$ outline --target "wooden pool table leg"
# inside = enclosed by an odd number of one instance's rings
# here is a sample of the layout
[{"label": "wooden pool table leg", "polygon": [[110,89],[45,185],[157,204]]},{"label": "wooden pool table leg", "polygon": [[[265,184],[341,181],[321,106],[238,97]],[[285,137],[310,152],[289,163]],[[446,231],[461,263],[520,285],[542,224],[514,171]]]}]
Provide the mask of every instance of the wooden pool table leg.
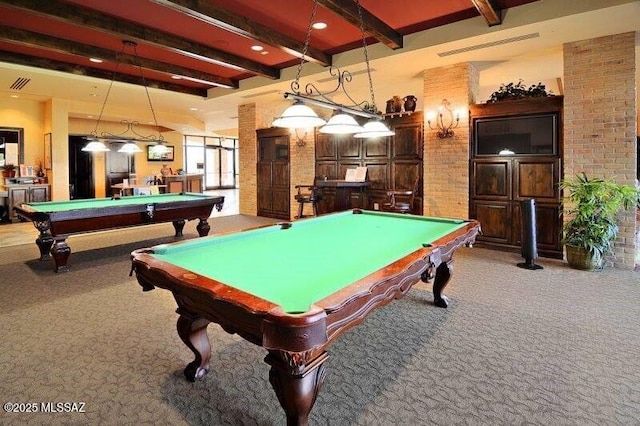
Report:
[{"label": "wooden pool table leg", "polygon": [[177,330],[181,339],[185,344],[195,355],[195,359],[185,367],[184,372],[186,378],[192,382],[205,376],[209,370],[209,363],[211,352],[210,343],[206,331],[209,321],[199,316],[191,314],[178,310],[179,316],[177,323]]},{"label": "wooden pool table leg", "polygon": [[177,220],[172,222],[175,230],[175,237],[181,237],[183,234],[183,229],[185,225],[185,220]]},{"label": "wooden pool table leg", "polygon": [[451,277],[452,271],[452,265],[453,259],[443,262],[437,267],[433,286],[434,304],[438,307],[447,308],[449,300],[442,292],[448,283]]},{"label": "wooden pool table leg", "polygon": [[196,227],[196,229],[200,237],[202,237],[207,236],[210,230],[210,226],[208,223],[206,218],[202,218],[198,220],[200,221]]},{"label": "wooden pool table leg", "polygon": [[264,361],[271,366],[269,378],[281,405],[285,411],[287,418],[287,426],[300,425],[304,426],[308,424],[308,417],[325,378],[326,374],[324,363],[328,358],[328,354],[323,352],[315,358],[310,360],[306,359],[309,353],[292,353],[274,350],[270,350]]},{"label": "wooden pool table leg", "polygon": [[66,242],[66,239],[58,239],[56,238],[50,251],[55,263],[55,272],[61,272],[68,271],[67,261],[71,253],[71,249]]}]

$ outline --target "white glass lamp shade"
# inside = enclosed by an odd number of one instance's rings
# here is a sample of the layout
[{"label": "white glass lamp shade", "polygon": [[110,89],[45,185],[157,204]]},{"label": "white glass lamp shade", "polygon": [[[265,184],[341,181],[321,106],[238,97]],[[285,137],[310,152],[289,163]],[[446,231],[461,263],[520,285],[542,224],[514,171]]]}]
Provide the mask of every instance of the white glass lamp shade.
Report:
[{"label": "white glass lamp shade", "polygon": [[273,121],[272,126],[286,128],[305,128],[321,126],[327,122],[318,116],[309,106],[305,105],[298,101],[296,101],[293,105],[289,106],[282,114]]},{"label": "white glass lamp shade", "polygon": [[80,150],[87,152],[103,152],[110,151],[110,149],[103,143],[99,141],[95,140],[91,141],[84,147]]},{"label": "white glass lamp shade", "polygon": [[389,129],[384,122],[377,120],[371,120],[363,125],[363,131],[355,134],[354,137],[357,138],[371,138],[391,136],[395,134],[395,132]]},{"label": "white glass lamp shade", "polygon": [[347,114],[343,113],[339,113],[331,117],[329,121],[322,127],[319,130],[320,133],[331,134],[352,134],[364,131],[363,130],[362,126],[359,125],[353,117]]},{"label": "white glass lamp shade", "polygon": [[127,142],[117,151],[123,153],[131,154],[139,152],[142,152],[142,149],[138,147],[135,143],[131,142]]},{"label": "white glass lamp shade", "polygon": [[158,143],[155,145],[153,145],[150,149],[153,154],[157,154],[159,155],[166,154],[171,151],[170,150],[167,146],[162,143]]}]

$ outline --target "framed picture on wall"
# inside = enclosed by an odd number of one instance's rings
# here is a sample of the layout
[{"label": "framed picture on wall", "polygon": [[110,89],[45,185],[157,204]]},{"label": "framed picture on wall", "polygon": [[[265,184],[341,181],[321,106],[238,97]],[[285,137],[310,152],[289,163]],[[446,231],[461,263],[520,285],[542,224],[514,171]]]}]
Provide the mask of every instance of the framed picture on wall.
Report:
[{"label": "framed picture on wall", "polygon": [[52,149],[52,137],[51,133],[46,133],[44,136],[44,158],[43,167],[49,171],[52,167],[51,151]]},{"label": "framed picture on wall", "polygon": [[164,145],[168,150],[165,152],[160,152],[156,149],[157,145],[147,145],[147,161],[174,161],[174,146],[170,145]]}]

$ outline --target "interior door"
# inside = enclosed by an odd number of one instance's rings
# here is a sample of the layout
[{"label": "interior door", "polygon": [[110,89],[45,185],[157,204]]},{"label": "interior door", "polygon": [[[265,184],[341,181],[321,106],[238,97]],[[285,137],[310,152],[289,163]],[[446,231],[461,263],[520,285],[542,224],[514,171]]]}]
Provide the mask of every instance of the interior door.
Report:
[{"label": "interior door", "polygon": [[290,181],[289,158],[289,135],[285,129],[267,129],[258,131],[257,191],[257,215],[286,220],[290,220]]},{"label": "interior door", "polygon": [[87,142],[84,137],[78,136],[69,136],[69,183],[70,199],[90,199],[95,198],[95,187],[93,173],[93,157],[91,153],[82,151]]}]

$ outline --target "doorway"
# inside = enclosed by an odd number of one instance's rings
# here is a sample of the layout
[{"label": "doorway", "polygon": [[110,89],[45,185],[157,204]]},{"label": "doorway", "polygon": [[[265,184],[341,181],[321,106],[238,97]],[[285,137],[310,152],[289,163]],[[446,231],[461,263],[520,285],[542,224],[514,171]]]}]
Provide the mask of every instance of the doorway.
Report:
[{"label": "doorway", "polygon": [[69,154],[69,193],[70,199],[88,199],[95,198],[95,190],[93,174],[93,157],[91,153],[81,150],[87,143],[86,139],[82,136],[70,136],[68,144]]}]

